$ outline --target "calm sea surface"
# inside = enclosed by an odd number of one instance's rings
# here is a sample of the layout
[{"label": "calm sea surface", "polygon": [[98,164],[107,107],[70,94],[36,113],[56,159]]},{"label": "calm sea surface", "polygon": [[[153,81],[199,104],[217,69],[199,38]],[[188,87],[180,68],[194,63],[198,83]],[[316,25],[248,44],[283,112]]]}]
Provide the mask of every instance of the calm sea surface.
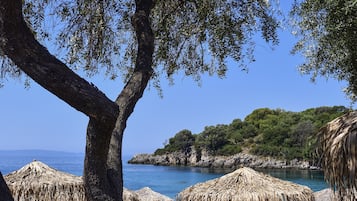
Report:
[{"label": "calm sea surface", "polygon": [[[124,162],[123,168],[124,176],[124,186],[131,190],[137,190],[144,187],[149,187],[155,191],[173,198],[181,191],[187,187],[197,183],[202,182],[222,176],[225,172],[221,171],[219,172],[204,168],[176,167],[168,167],[148,165],[133,165],[125,163],[130,159],[130,155],[123,158]],[[72,153],[45,151],[30,150],[28,151],[0,151],[0,171],[5,175],[22,167],[35,159],[41,161],[58,170],[71,173],[77,175],[82,175],[83,169],[83,154],[79,153]],[[314,191],[318,191],[328,187],[327,186],[323,179],[323,175],[321,171],[295,170],[262,169],[264,170],[258,170],[278,178],[290,181],[310,187]]]}]

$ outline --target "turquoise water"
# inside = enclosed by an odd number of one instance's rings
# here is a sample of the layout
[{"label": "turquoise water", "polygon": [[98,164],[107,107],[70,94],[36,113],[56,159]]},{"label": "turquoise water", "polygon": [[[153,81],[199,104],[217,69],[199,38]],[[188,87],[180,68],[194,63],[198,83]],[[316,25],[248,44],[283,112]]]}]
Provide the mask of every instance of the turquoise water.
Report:
[{"label": "turquoise water", "polygon": [[[199,182],[202,182],[222,176],[228,172],[216,170],[215,171],[205,168],[175,167],[158,166],[148,165],[134,165],[126,164],[124,167],[124,186],[130,189],[136,190],[141,188],[147,186],[156,191],[173,198],[181,191],[186,188]],[[323,173],[321,171],[301,170],[266,169],[259,169],[257,170],[278,178],[307,186],[314,191],[318,191],[328,187],[323,177]]]},{"label": "turquoise water", "polygon": [[[181,191],[187,187],[192,185],[222,176],[226,171],[215,171],[205,168],[177,167],[158,166],[148,165],[136,165],[128,164],[125,162],[131,158],[128,156],[123,158],[124,162],[123,168],[124,178],[124,186],[131,190],[137,190],[144,187],[149,187],[155,191],[170,197],[173,198]],[[0,151],[0,171],[5,175],[22,167],[35,159],[41,161],[58,170],[68,172],[77,175],[82,175],[83,169],[83,154],[77,153],[70,153],[46,151],[35,151]],[[323,175],[321,171],[295,170],[265,169],[260,170],[261,171],[281,179],[287,180],[310,187],[314,191],[318,191],[327,187],[327,186],[323,179]]]}]

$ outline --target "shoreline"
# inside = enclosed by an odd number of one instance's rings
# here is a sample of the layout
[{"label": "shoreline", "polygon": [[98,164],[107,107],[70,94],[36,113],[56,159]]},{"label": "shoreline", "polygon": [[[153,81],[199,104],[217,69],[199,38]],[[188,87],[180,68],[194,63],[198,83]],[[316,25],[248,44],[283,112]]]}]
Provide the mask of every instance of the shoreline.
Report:
[{"label": "shoreline", "polygon": [[307,161],[295,159],[292,160],[278,159],[270,157],[262,157],[245,153],[239,153],[234,155],[228,156],[211,156],[204,152],[199,158],[194,151],[188,154],[185,154],[181,152],[175,152],[162,155],[146,154],[138,154],[133,156],[128,162],[130,164],[148,164],[160,166],[173,166],[194,167],[232,170],[237,169],[241,167],[245,167],[267,169],[297,169],[316,170],[320,170],[320,168],[312,165]]}]

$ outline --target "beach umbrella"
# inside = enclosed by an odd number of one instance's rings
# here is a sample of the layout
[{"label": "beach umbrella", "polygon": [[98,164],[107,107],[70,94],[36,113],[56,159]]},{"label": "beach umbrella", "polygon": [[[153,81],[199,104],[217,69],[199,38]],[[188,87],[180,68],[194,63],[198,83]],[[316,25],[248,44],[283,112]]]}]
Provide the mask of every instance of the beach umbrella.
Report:
[{"label": "beach umbrella", "polygon": [[333,201],[334,197],[334,193],[331,189],[327,188],[316,192],[314,192],[315,201]]},{"label": "beach umbrella", "polygon": [[[13,196],[15,201],[85,201],[85,195],[82,177],[73,175],[63,172],[54,169],[39,161],[33,161],[20,169],[9,174],[4,177],[5,180]],[[140,199],[137,194],[126,189],[123,189],[123,201],[139,201]]]},{"label": "beach umbrella", "polygon": [[54,169],[39,161],[34,161],[27,165],[26,165],[20,169],[9,174],[4,177],[12,194],[15,200],[21,201],[26,200],[71,201],[84,201],[84,188],[83,183],[81,177],[58,171]]},{"label": "beach umbrella", "polygon": [[172,199],[166,196],[160,194],[154,191],[148,187],[145,187],[141,189],[134,192],[139,196],[140,200],[141,201],[173,201]]},{"label": "beach umbrella", "polygon": [[244,167],[218,178],[186,188],[184,191],[180,192],[177,197],[177,201],[268,201],[314,201],[314,196],[312,191],[308,187],[281,180],[255,171],[250,168]]},{"label": "beach umbrella", "polygon": [[[20,169],[5,176],[4,178],[13,196],[15,201],[85,201],[85,195],[82,177],[73,175],[54,169],[39,161],[34,161]],[[146,187],[134,192],[124,188],[123,191],[123,201],[173,201],[171,199],[154,191]],[[2,196],[2,191],[5,187],[0,186],[0,201],[13,201],[11,200],[3,200],[6,198]]]},{"label": "beach umbrella", "polygon": [[319,136],[319,143],[318,152],[321,158],[321,165],[325,175],[325,178],[334,190],[336,190],[336,195],[339,197],[338,200],[357,200],[357,184],[356,180],[357,162],[357,111],[352,111],[344,115],[331,121],[327,125],[320,129]]}]

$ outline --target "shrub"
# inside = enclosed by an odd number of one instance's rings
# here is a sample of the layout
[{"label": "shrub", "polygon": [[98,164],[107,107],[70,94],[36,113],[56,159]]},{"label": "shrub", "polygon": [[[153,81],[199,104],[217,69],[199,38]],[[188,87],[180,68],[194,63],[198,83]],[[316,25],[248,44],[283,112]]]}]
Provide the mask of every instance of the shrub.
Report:
[{"label": "shrub", "polygon": [[226,145],[222,147],[223,148],[217,151],[217,155],[225,155],[227,156],[236,154],[241,152],[242,150],[242,148],[238,145]]}]

